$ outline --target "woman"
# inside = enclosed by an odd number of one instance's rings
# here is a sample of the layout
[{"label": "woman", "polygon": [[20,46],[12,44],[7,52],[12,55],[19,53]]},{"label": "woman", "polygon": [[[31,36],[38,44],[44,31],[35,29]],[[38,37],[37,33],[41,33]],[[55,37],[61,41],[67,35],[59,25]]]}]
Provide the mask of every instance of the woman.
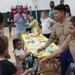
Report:
[{"label": "woman", "polygon": [[13,22],[10,12],[7,12],[7,19],[9,30],[9,37],[11,37],[11,33],[12,27],[12,22]]},{"label": "woman", "polygon": [[48,16],[46,12],[44,11],[41,12],[41,17],[42,29],[42,33],[45,37],[49,38],[52,31],[51,28],[51,24],[53,24],[53,26],[56,22],[50,18]]},{"label": "woman", "polygon": [[29,27],[31,27],[31,33],[35,33],[39,32],[40,29],[39,28],[38,23],[34,18],[32,15],[30,18],[31,23],[30,21]]}]

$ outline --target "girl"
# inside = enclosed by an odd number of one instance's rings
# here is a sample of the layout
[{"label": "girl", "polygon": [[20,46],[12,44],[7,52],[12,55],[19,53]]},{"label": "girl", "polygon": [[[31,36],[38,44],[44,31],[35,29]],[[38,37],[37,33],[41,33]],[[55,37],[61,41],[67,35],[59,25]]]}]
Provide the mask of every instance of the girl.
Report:
[{"label": "girl", "polygon": [[0,35],[0,66],[1,74],[0,75],[2,74],[3,75],[27,75],[29,73],[33,72],[35,70],[32,68],[30,68],[26,71],[25,71],[21,74],[18,73],[16,68],[13,63],[12,63],[4,57],[8,55],[8,46],[9,48],[8,44],[9,46],[8,39],[6,36],[2,35]]},{"label": "girl", "polygon": [[19,73],[23,73],[23,69],[22,64],[26,57],[30,55],[29,51],[26,55],[23,49],[22,48],[22,43],[21,39],[15,38],[17,39],[13,39],[13,41],[14,53],[16,61],[16,65]]}]

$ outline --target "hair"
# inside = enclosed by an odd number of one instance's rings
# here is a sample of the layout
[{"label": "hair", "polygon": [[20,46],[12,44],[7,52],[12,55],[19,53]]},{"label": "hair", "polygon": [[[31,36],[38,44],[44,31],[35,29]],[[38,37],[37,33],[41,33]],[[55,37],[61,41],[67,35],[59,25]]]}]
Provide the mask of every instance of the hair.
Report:
[{"label": "hair", "polygon": [[47,17],[49,17],[46,11],[41,11],[41,13],[44,12]]},{"label": "hair", "polygon": [[66,13],[66,9],[65,5],[61,4],[57,5],[54,9],[54,10],[63,11],[65,15]]},{"label": "hair", "polygon": [[50,3],[54,4],[54,1],[50,1]]},{"label": "hair", "polygon": [[4,18],[2,13],[0,11],[0,24],[3,23]]},{"label": "hair", "polygon": [[13,39],[13,43],[14,51],[16,48],[16,44],[20,41],[22,40],[18,38],[14,38],[16,39]]},{"label": "hair", "polygon": [[7,19],[9,16],[10,12],[8,10],[7,15]]},{"label": "hair", "polygon": [[5,50],[8,49],[8,38],[6,36],[2,35],[0,35],[0,53],[1,55],[4,54]]},{"label": "hair", "polygon": [[68,4],[65,4],[67,14],[68,13],[70,13],[70,17],[71,16],[71,12],[70,7]]},{"label": "hair", "polygon": [[35,19],[34,18],[33,16],[30,16],[30,19],[31,21]]},{"label": "hair", "polygon": [[70,23],[71,21],[72,23],[75,28],[75,16],[71,16],[73,17],[70,19]]}]

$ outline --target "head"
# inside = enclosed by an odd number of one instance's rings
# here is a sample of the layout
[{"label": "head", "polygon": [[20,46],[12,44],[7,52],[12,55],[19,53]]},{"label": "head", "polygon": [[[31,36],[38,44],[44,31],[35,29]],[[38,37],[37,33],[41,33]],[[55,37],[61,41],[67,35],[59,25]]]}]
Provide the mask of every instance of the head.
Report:
[{"label": "head", "polygon": [[46,11],[42,11],[41,14],[41,18],[45,19],[46,17],[47,19],[48,15]]},{"label": "head", "polygon": [[4,26],[4,18],[2,13],[0,13],[0,30],[2,30]]},{"label": "head", "polygon": [[20,13],[22,12],[22,10],[21,6],[17,6],[17,12]]},{"label": "head", "polygon": [[54,1],[50,1],[49,6],[50,4],[50,8],[54,8],[55,4],[54,6]]},{"label": "head", "polygon": [[66,10],[66,16],[67,18],[71,16],[71,12],[70,8],[68,4],[65,4]]},{"label": "head", "polygon": [[13,45],[14,49],[16,49],[20,50],[22,47],[22,43],[21,39],[17,38],[15,39],[13,39]]},{"label": "head", "polygon": [[8,18],[11,14],[8,10],[7,15]]},{"label": "head", "polygon": [[70,19],[69,24],[69,34],[75,37],[75,16],[74,16]]},{"label": "head", "polygon": [[33,18],[35,17],[31,16],[29,17],[30,21],[33,21],[35,19]]},{"label": "head", "polygon": [[65,17],[66,13],[66,7],[62,4],[57,5],[54,9],[55,10],[54,17],[56,20],[56,21],[60,21],[61,20]]},{"label": "head", "polygon": [[8,53],[8,38],[6,36],[2,35],[0,37],[0,55],[2,55],[6,56]]}]

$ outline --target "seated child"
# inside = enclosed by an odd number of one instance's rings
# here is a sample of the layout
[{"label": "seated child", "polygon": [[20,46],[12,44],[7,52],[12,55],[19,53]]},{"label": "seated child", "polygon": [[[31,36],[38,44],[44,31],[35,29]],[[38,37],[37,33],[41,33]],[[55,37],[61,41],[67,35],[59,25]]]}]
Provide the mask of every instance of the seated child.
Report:
[{"label": "seated child", "polygon": [[16,67],[12,64],[14,63],[12,63],[5,58],[6,55],[7,57],[8,53],[8,38],[6,36],[2,35],[0,35],[0,67],[2,74],[3,75],[28,75],[26,74],[30,73],[34,71],[33,68],[31,68],[24,72],[20,74],[18,73]]},{"label": "seated child", "polygon": [[15,39],[13,39],[13,41],[14,53],[16,61],[16,66],[18,70],[19,73],[23,73],[23,65],[22,64],[26,57],[30,55],[30,53],[29,51],[26,55],[25,52],[22,48],[22,40],[17,38]]}]

